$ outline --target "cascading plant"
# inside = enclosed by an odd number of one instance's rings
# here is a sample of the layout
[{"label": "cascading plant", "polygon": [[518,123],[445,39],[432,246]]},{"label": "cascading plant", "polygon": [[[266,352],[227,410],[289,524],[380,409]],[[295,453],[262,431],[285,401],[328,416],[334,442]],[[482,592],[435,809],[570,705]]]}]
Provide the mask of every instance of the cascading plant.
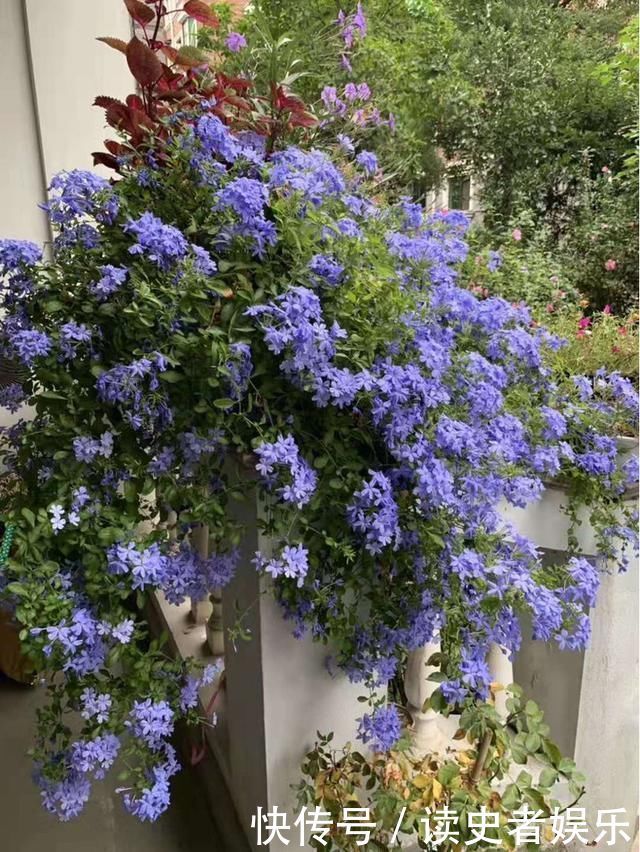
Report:
[{"label": "cascading plant", "polygon": [[[334,664],[370,690],[370,707],[359,722],[363,741],[381,752],[393,748],[402,731],[397,711],[375,699],[405,653],[440,637],[439,684],[431,705],[444,713],[483,706],[491,694],[486,655],[491,642],[514,654],[520,645],[520,614],[531,614],[535,638],[572,649],[585,647],[600,570],[575,552],[561,565],[545,567],[535,546],[502,520],[502,503],[525,507],[543,494],[543,478],[565,476],[585,485],[573,498],[594,507],[603,560],[621,560],[611,529],[627,546],[633,538],[632,521],[620,498],[635,472],[619,466],[609,424],[635,417],[635,391],[621,376],[599,376],[598,403],[587,397],[584,377],[559,388],[547,366],[548,355],[563,343],[532,323],[528,311],[498,298],[478,299],[459,279],[468,220],[455,211],[426,218],[417,203],[380,199],[374,155],[338,143],[318,151],[312,140],[271,151],[266,136],[246,127],[233,130],[207,97],[155,118],[157,134],[137,151],[131,138],[118,152],[119,179],[111,183],[89,172],[71,171],[55,178],[47,207],[56,235],[48,260],[32,242],[0,241],[4,310],[0,342],[4,355],[22,362],[29,378],[3,391],[2,403],[14,411],[27,400],[34,415],[5,430],[2,458],[21,480],[20,492],[4,509],[15,527],[15,548],[3,574],[3,587],[35,667],[49,674],[50,702],[40,715],[35,758],[45,806],[64,820],[76,815],[88,799],[92,778],[101,778],[124,750],[129,770],[121,788],[125,807],[142,819],[154,819],[166,808],[177,759],[169,739],[179,718],[198,724],[197,688],[216,675],[167,658],[143,618],[146,596],[160,589],[173,604],[231,582],[243,532],[228,511],[227,498],[249,489],[241,467],[251,458],[268,507],[264,527],[273,549],[255,554],[254,569],[267,574],[292,630],[331,643]],[[162,524],[142,533],[140,524],[169,509],[177,512],[182,541],[172,542]],[[208,524],[214,555],[202,559],[187,544],[189,533],[198,524]],[[68,722],[80,714],[79,734]]]}]

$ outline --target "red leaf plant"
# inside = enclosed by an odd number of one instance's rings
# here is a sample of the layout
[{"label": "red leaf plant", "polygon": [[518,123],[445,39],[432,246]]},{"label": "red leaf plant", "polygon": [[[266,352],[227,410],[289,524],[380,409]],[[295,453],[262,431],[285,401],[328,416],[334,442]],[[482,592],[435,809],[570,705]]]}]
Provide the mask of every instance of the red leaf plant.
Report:
[{"label": "red leaf plant", "polygon": [[201,0],[187,0],[181,9],[169,11],[164,0],[123,0],[134,25],[135,34],[128,43],[112,36],[97,39],[125,55],[130,70],[138,85],[138,92],[127,97],[124,102],[108,96],[98,96],[93,103],[104,109],[107,123],[118,132],[120,140],[105,140],[106,151],[93,152],[94,164],[101,164],[118,171],[122,158],[138,161],[153,150],[157,163],[162,163],[162,147],[169,134],[169,125],[166,119],[178,110],[185,113],[206,107],[223,121],[239,130],[252,130],[267,137],[267,151],[272,152],[277,143],[297,128],[311,128],[318,122],[301,100],[290,93],[283,85],[274,80],[266,97],[253,92],[253,83],[247,79],[227,76],[215,64],[220,58],[193,47],[177,49],[161,38],[163,20],[170,14],[181,13],[209,27],[219,28],[219,20],[209,5]]}]

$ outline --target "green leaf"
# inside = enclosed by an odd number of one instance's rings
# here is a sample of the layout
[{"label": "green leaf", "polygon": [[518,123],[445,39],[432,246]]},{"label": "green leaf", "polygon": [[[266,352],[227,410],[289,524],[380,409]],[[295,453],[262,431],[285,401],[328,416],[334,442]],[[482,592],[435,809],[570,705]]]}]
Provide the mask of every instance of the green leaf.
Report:
[{"label": "green leaf", "polygon": [[425,709],[428,709],[429,706],[437,712],[442,712],[449,706],[440,689],[437,689],[425,703]]},{"label": "green leaf", "polygon": [[518,764],[526,764],[528,757],[526,749],[521,745],[515,742],[512,745],[511,751],[514,762]]},{"label": "green leaf", "polygon": [[459,775],[460,770],[458,764],[449,761],[440,768],[437,774],[437,779],[443,786],[448,787],[453,779]]},{"label": "green leaf", "polygon": [[160,379],[168,383],[176,383],[182,381],[186,378],[184,374],[176,371],[169,370],[159,374]]},{"label": "green leaf", "polygon": [[562,760],[562,755],[558,747],[552,742],[548,740],[543,740],[543,748],[544,752],[554,767],[559,767],[560,763]]},{"label": "green leaf", "polygon": [[535,754],[540,748],[542,744],[541,737],[536,733],[529,733],[525,740],[525,747],[531,754]]},{"label": "green leaf", "polygon": [[553,786],[556,782],[558,778],[558,773],[554,768],[548,767],[543,769],[541,773],[539,778],[539,782],[540,786],[549,788]]},{"label": "green leaf", "polygon": [[226,410],[236,405],[236,401],[228,398],[221,398],[214,401],[214,406],[220,409]]},{"label": "green leaf", "polygon": [[520,793],[516,784],[509,784],[506,788],[502,796],[502,806],[509,811],[514,811],[519,805],[521,800]]}]

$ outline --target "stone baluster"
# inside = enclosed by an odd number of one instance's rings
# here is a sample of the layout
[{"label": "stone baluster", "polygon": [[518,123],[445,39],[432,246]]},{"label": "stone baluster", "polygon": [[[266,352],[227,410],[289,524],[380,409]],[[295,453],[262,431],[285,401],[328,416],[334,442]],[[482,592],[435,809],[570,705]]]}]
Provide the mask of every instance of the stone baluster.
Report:
[{"label": "stone baluster", "polygon": [[430,643],[408,653],[404,685],[408,703],[407,708],[413,720],[413,725],[409,732],[412,743],[411,753],[415,759],[444,750],[446,743],[438,722],[438,714],[430,708],[423,710],[425,703],[438,687],[438,683],[428,679],[433,672],[438,671],[437,667],[429,666],[427,662],[432,655],[440,651],[440,643]]},{"label": "stone baluster", "polygon": [[168,509],[165,524],[168,534],[169,541],[173,543],[173,542],[177,541],[178,533],[178,518],[177,513],[172,509]]},{"label": "stone baluster", "polygon": [[[487,660],[492,682],[499,684],[504,688],[514,682],[513,662],[505,651],[497,643],[492,643],[490,647]],[[509,714],[506,707],[506,702],[509,696],[505,689],[502,689],[496,693],[495,700],[495,706],[498,713],[504,718]]]},{"label": "stone baluster", "polygon": [[[206,560],[209,555],[209,526],[206,524],[198,524],[193,529],[191,535],[191,546],[198,553],[201,558]],[[207,595],[204,599],[198,600],[191,598],[191,614],[194,621],[198,624],[206,624],[212,613],[212,604]]]},{"label": "stone baluster", "polygon": [[222,590],[218,588],[212,590],[210,597],[210,602],[212,607],[212,611],[207,623],[206,629],[207,641],[211,654],[215,656],[220,656],[224,654],[224,630],[222,604]]}]

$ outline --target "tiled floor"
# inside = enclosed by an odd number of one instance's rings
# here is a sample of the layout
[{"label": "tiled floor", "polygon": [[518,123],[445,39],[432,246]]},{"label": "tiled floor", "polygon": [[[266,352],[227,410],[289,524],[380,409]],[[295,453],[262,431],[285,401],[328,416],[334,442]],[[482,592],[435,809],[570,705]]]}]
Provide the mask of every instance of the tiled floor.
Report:
[{"label": "tiled floor", "polygon": [[203,793],[190,769],[186,769],[175,778],[172,790],[173,807],[154,824],[142,823],[126,813],[113,789],[116,785],[115,779],[94,784],[92,797],[83,814],[73,822],[62,824],[42,810],[37,789],[31,779],[31,763],[26,751],[31,747],[36,708],[42,694],[39,690],[17,685],[0,679],[0,850],[8,852],[124,852],[223,852],[208,812]]}]

